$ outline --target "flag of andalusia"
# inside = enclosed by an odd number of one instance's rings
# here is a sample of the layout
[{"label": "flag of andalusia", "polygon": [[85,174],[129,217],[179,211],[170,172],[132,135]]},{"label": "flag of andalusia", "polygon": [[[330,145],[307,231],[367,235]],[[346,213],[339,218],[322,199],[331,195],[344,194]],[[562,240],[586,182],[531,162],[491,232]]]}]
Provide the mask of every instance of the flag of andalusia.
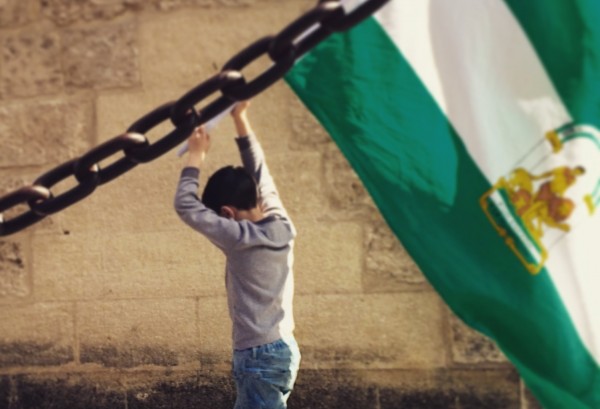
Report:
[{"label": "flag of andalusia", "polygon": [[[331,135],[362,180],[391,228],[453,311],[471,326],[492,338],[516,366],[526,383],[546,409],[600,409],[600,125],[600,0],[392,0],[373,17],[346,33],[333,35],[298,62],[285,79]],[[359,1],[348,1],[345,6],[351,10]]]}]

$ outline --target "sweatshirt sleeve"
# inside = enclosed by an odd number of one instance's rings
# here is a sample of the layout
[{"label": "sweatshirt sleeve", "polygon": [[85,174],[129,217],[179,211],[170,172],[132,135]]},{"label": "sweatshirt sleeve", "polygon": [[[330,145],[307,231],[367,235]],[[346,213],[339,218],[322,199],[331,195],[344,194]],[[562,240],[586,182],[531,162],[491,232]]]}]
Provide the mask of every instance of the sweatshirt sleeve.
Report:
[{"label": "sweatshirt sleeve", "polygon": [[210,209],[205,206],[197,195],[199,184],[199,177],[200,173],[199,169],[191,167],[187,167],[182,170],[176,192],[174,205],[177,213],[181,220],[189,226],[204,235],[219,248],[224,251],[230,249],[244,237],[244,231],[243,224],[237,222],[220,216]]},{"label": "sweatshirt sleeve", "polygon": [[286,211],[281,200],[277,189],[266,162],[264,152],[258,140],[254,134],[249,135],[236,138],[241,158],[244,168],[256,179],[258,190],[259,201],[265,216],[276,215],[289,220],[289,216]]}]

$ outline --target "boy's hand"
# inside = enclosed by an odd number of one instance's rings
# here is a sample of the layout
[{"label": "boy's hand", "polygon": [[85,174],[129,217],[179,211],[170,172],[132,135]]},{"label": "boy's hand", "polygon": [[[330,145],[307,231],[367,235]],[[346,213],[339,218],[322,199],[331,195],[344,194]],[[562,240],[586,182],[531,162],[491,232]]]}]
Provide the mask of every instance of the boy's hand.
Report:
[{"label": "boy's hand", "polygon": [[252,131],[251,126],[246,113],[250,103],[249,101],[239,101],[234,107],[231,112],[236,129],[239,137],[248,136]]},{"label": "boy's hand", "polygon": [[189,154],[187,164],[186,166],[196,167],[199,168],[204,161],[207,153],[210,147],[210,135],[206,131],[203,126],[195,128],[193,132],[188,139],[188,144]]},{"label": "boy's hand", "polygon": [[241,101],[236,103],[231,112],[231,114],[234,118],[238,118],[245,114],[250,104],[251,103],[247,100],[245,101]]}]

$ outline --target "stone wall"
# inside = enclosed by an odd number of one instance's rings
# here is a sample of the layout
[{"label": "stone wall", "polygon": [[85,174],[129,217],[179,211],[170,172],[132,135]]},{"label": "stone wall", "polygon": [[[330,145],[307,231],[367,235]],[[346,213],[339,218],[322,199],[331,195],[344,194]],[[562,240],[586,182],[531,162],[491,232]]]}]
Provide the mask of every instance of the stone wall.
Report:
[{"label": "stone wall", "polygon": [[[223,260],[219,253],[177,219],[171,205],[182,161],[173,152],[135,169],[98,190],[87,199],[16,235],[0,238],[0,408],[18,409],[71,408],[231,408],[235,393],[229,376],[231,341],[223,281]],[[250,116],[263,144],[279,189],[299,231],[296,247],[296,299],[297,337],[303,353],[303,363],[290,408],[318,408],[537,409],[515,371],[493,344],[454,318],[381,219],[363,187],[329,137],[281,81],[253,101]],[[143,114],[165,102],[173,100],[216,71],[238,50],[263,35],[272,34],[315,3],[309,0],[0,0],[0,194],[32,181],[42,173],[119,134]],[[225,163],[237,162],[232,125],[225,120],[215,132],[205,175]],[[151,141],[162,137],[170,128],[165,125],[147,135]],[[54,189],[55,194],[68,189],[74,182],[65,181]]]}]

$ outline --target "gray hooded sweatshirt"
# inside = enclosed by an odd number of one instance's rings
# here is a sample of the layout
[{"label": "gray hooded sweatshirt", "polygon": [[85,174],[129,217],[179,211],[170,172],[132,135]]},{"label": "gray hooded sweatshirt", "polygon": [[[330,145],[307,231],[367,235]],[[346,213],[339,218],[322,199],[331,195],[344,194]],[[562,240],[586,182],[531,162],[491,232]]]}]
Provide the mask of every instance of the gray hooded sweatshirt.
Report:
[{"label": "gray hooded sweatshirt", "polygon": [[197,168],[187,167],[182,170],[175,198],[175,208],[180,218],[188,225],[205,236],[226,255],[225,274],[229,313],[233,324],[233,347],[239,350],[261,345],[292,336],[294,328],[293,309],[292,305],[294,288],[293,271],[293,243],[296,231],[279,197],[276,187],[265,162],[263,150],[254,134],[236,139],[244,168],[256,179],[258,188],[259,203],[266,217],[256,223],[246,220],[237,221],[222,217],[206,207],[198,197],[199,179],[200,172]]}]

